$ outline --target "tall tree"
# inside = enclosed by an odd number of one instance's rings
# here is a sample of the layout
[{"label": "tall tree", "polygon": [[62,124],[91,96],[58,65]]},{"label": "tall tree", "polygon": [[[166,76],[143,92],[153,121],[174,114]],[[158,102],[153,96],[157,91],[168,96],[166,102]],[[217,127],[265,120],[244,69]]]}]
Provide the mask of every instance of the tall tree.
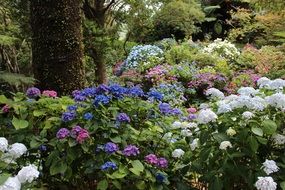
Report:
[{"label": "tall tree", "polygon": [[81,26],[81,1],[77,0],[31,0],[30,3],[31,18],[32,38],[32,49],[33,55],[32,55],[35,78],[39,81],[38,86],[42,89],[52,89],[57,91],[61,94],[66,94],[76,89],[84,87],[85,75],[83,61],[82,33]]}]

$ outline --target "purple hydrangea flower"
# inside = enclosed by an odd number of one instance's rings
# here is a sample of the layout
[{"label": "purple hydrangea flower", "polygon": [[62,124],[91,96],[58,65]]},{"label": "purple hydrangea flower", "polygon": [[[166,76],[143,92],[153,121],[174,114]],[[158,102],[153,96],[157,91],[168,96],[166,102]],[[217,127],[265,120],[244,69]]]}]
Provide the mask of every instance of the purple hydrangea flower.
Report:
[{"label": "purple hydrangea flower", "polygon": [[78,126],[73,127],[70,133],[70,136],[73,138],[77,138],[78,135],[82,129],[81,127],[77,125]]},{"label": "purple hydrangea flower", "polygon": [[42,152],[48,151],[47,150],[47,146],[42,144],[42,145],[39,146],[39,150]]},{"label": "purple hydrangea flower", "polygon": [[139,154],[140,152],[139,153],[139,148],[135,147],[137,146],[131,145],[127,145],[129,146],[125,147],[124,151],[123,149],[123,154],[126,156],[135,156]]},{"label": "purple hydrangea flower", "polygon": [[182,112],[179,108],[175,108],[171,110],[171,114],[174,115],[178,115],[182,114]]},{"label": "purple hydrangea flower", "polygon": [[86,88],[81,91],[81,95],[88,97],[94,97],[96,94],[96,88],[92,87],[90,88]]},{"label": "purple hydrangea flower", "polygon": [[118,145],[114,144],[116,143],[109,142],[105,144],[104,147],[104,151],[107,153],[111,154],[119,150]]},{"label": "purple hydrangea flower", "polygon": [[28,97],[29,98],[36,98],[40,96],[41,94],[40,90],[38,88],[32,87],[30,88],[28,88],[26,92],[26,94]]},{"label": "purple hydrangea flower", "polygon": [[129,116],[125,113],[119,113],[116,118],[117,121],[123,123],[121,122],[125,122],[129,123],[130,121],[130,120]]},{"label": "purple hydrangea flower", "polygon": [[87,100],[86,99],[86,97],[82,95],[76,95],[74,98],[74,100],[78,102],[83,101]]},{"label": "purple hydrangea flower", "polygon": [[165,114],[170,114],[172,110],[170,105],[167,103],[160,103],[159,105],[159,109],[161,113],[167,115]]},{"label": "purple hydrangea flower", "polygon": [[65,122],[71,121],[76,117],[76,113],[72,112],[64,112],[62,115],[62,121]]},{"label": "purple hydrangea flower", "polygon": [[77,142],[81,144],[87,139],[90,138],[89,132],[85,129],[82,129],[79,133],[76,139]]},{"label": "purple hydrangea flower", "polygon": [[109,169],[110,167],[112,170],[116,170],[117,169],[117,165],[113,162],[107,161],[109,162],[104,163],[101,167],[101,170],[105,171]]},{"label": "purple hydrangea flower", "polygon": [[109,88],[107,85],[103,84],[99,85],[96,89],[96,94],[103,94],[108,93],[110,89]]},{"label": "purple hydrangea flower", "polygon": [[124,94],[125,95],[127,91],[127,89],[117,84],[114,84],[109,86],[110,90],[110,91],[113,95],[114,97],[119,98],[117,99],[123,98]]},{"label": "purple hydrangea flower", "polygon": [[63,139],[69,136],[70,135],[70,131],[69,130],[65,128],[62,128],[57,132],[56,137],[59,139]]},{"label": "purple hydrangea flower", "polygon": [[188,117],[189,120],[193,120],[197,118],[197,115],[195,114],[189,114]]},{"label": "purple hydrangea flower", "polygon": [[166,168],[168,166],[168,162],[165,158],[161,157],[162,158],[158,158],[158,160],[156,166],[162,168]]},{"label": "purple hydrangea flower", "polygon": [[80,95],[81,92],[78,90],[74,90],[72,93],[73,98],[74,97],[78,95]]},{"label": "purple hydrangea flower", "polygon": [[93,114],[88,112],[89,113],[85,113],[83,116],[84,119],[87,120],[91,120],[93,118]]},{"label": "purple hydrangea flower", "polygon": [[157,164],[158,160],[157,156],[154,154],[150,154],[146,156],[145,157],[145,161],[150,164]]}]

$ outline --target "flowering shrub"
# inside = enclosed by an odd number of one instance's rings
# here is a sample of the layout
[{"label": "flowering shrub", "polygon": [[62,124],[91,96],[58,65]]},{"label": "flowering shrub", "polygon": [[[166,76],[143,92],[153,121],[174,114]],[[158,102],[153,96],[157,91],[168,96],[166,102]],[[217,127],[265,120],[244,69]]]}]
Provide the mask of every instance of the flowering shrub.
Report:
[{"label": "flowering shrub", "polygon": [[141,71],[143,71],[152,67],[160,63],[163,59],[163,51],[159,47],[152,45],[140,45],[133,47],[126,60],[123,64],[122,66],[122,70],[128,70],[133,69]]},{"label": "flowering shrub", "polygon": [[157,84],[164,82],[170,82],[175,81],[177,80],[175,76],[170,73],[173,68],[172,66],[168,65],[158,65],[152,68],[147,71],[145,76],[144,77],[148,80],[152,82],[150,83]]},{"label": "flowering shrub", "polygon": [[[49,184],[50,188],[74,188],[79,187],[102,189],[127,188],[133,189],[158,188],[176,188],[177,184],[189,179],[184,178],[175,179],[173,174],[171,157],[173,149],[168,139],[164,137],[173,120],[182,117],[182,110],[160,101],[164,98],[162,94],[154,89],[146,93],[136,86],[127,88],[114,84],[108,86],[102,85],[73,92],[73,98],[67,97],[61,97],[55,98],[47,96],[38,96],[33,99],[28,99],[23,93],[17,93],[12,101],[0,95],[0,102],[9,106],[9,111],[0,113],[1,130],[5,136],[15,140],[20,139],[23,143],[28,144],[29,154],[25,157],[30,160],[34,160],[36,156],[39,160],[42,183]],[[4,141],[0,147],[4,150],[6,146]]]},{"label": "flowering shrub", "polygon": [[235,47],[235,45],[231,43],[226,40],[222,41],[224,40],[217,38],[219,39],[214,40],[214,42],[210,44],[206,47],[201,50],[204,52],[210,54],[216,54],[224,58],[231,60],[233,60],[239,56],[240,54],[239,50]]}]

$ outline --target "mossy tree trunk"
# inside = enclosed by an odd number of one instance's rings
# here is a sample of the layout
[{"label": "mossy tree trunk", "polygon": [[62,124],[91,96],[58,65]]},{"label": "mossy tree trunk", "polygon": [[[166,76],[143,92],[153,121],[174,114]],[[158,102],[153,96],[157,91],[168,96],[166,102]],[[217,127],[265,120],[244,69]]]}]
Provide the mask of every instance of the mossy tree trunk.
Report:
[{"label": "mossy tree trunk", "polygon": [[83,61],[82,33],[81,24],[81,0],[31,0],[30,4],[31,16],[32,40],[32,52],[33,66],[35,78],[38,80],[38,88],[43,89],[55,90],[60,94],[70,94],[73,90],[83,88],[85,81],[85,75]]}]

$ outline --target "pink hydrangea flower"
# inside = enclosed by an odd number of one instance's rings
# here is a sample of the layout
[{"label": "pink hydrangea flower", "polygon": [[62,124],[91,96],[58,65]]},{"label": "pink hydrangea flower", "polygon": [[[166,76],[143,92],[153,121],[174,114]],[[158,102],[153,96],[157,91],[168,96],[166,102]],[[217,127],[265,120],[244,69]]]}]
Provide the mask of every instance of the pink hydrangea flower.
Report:
[{"label": "pink hydrangea flower", "polygon": [[89,132],[85,129],[82,129],[79,133],[76,139],[77,142],[81,144],[87,139],[90,138]]},{"label": "pink hydrangea flower", "polygon": [[1,108],[3,109],[1,109],[3,113],[8,113],[10,109],[10,108],[6,103],[6,105]]},{"label": "pink hydrangea flower", "polygon": [[157,164],[158,160],[157,156],[154,154],[150,154],[146,156],[145,157],[145,161],[150,164]]},{"label": "pink hydrangea flower", "polygon": [[46,90],[44,91],[43,91],[42,95],[50,97],[57,97],[57,92],[52,90]]},{"label": "pink hydrangea flower", "polygon": [[190,113],[196,113],[197,111],[197,109],[193,107],[191,107],[187,109],[187,112]]}]

